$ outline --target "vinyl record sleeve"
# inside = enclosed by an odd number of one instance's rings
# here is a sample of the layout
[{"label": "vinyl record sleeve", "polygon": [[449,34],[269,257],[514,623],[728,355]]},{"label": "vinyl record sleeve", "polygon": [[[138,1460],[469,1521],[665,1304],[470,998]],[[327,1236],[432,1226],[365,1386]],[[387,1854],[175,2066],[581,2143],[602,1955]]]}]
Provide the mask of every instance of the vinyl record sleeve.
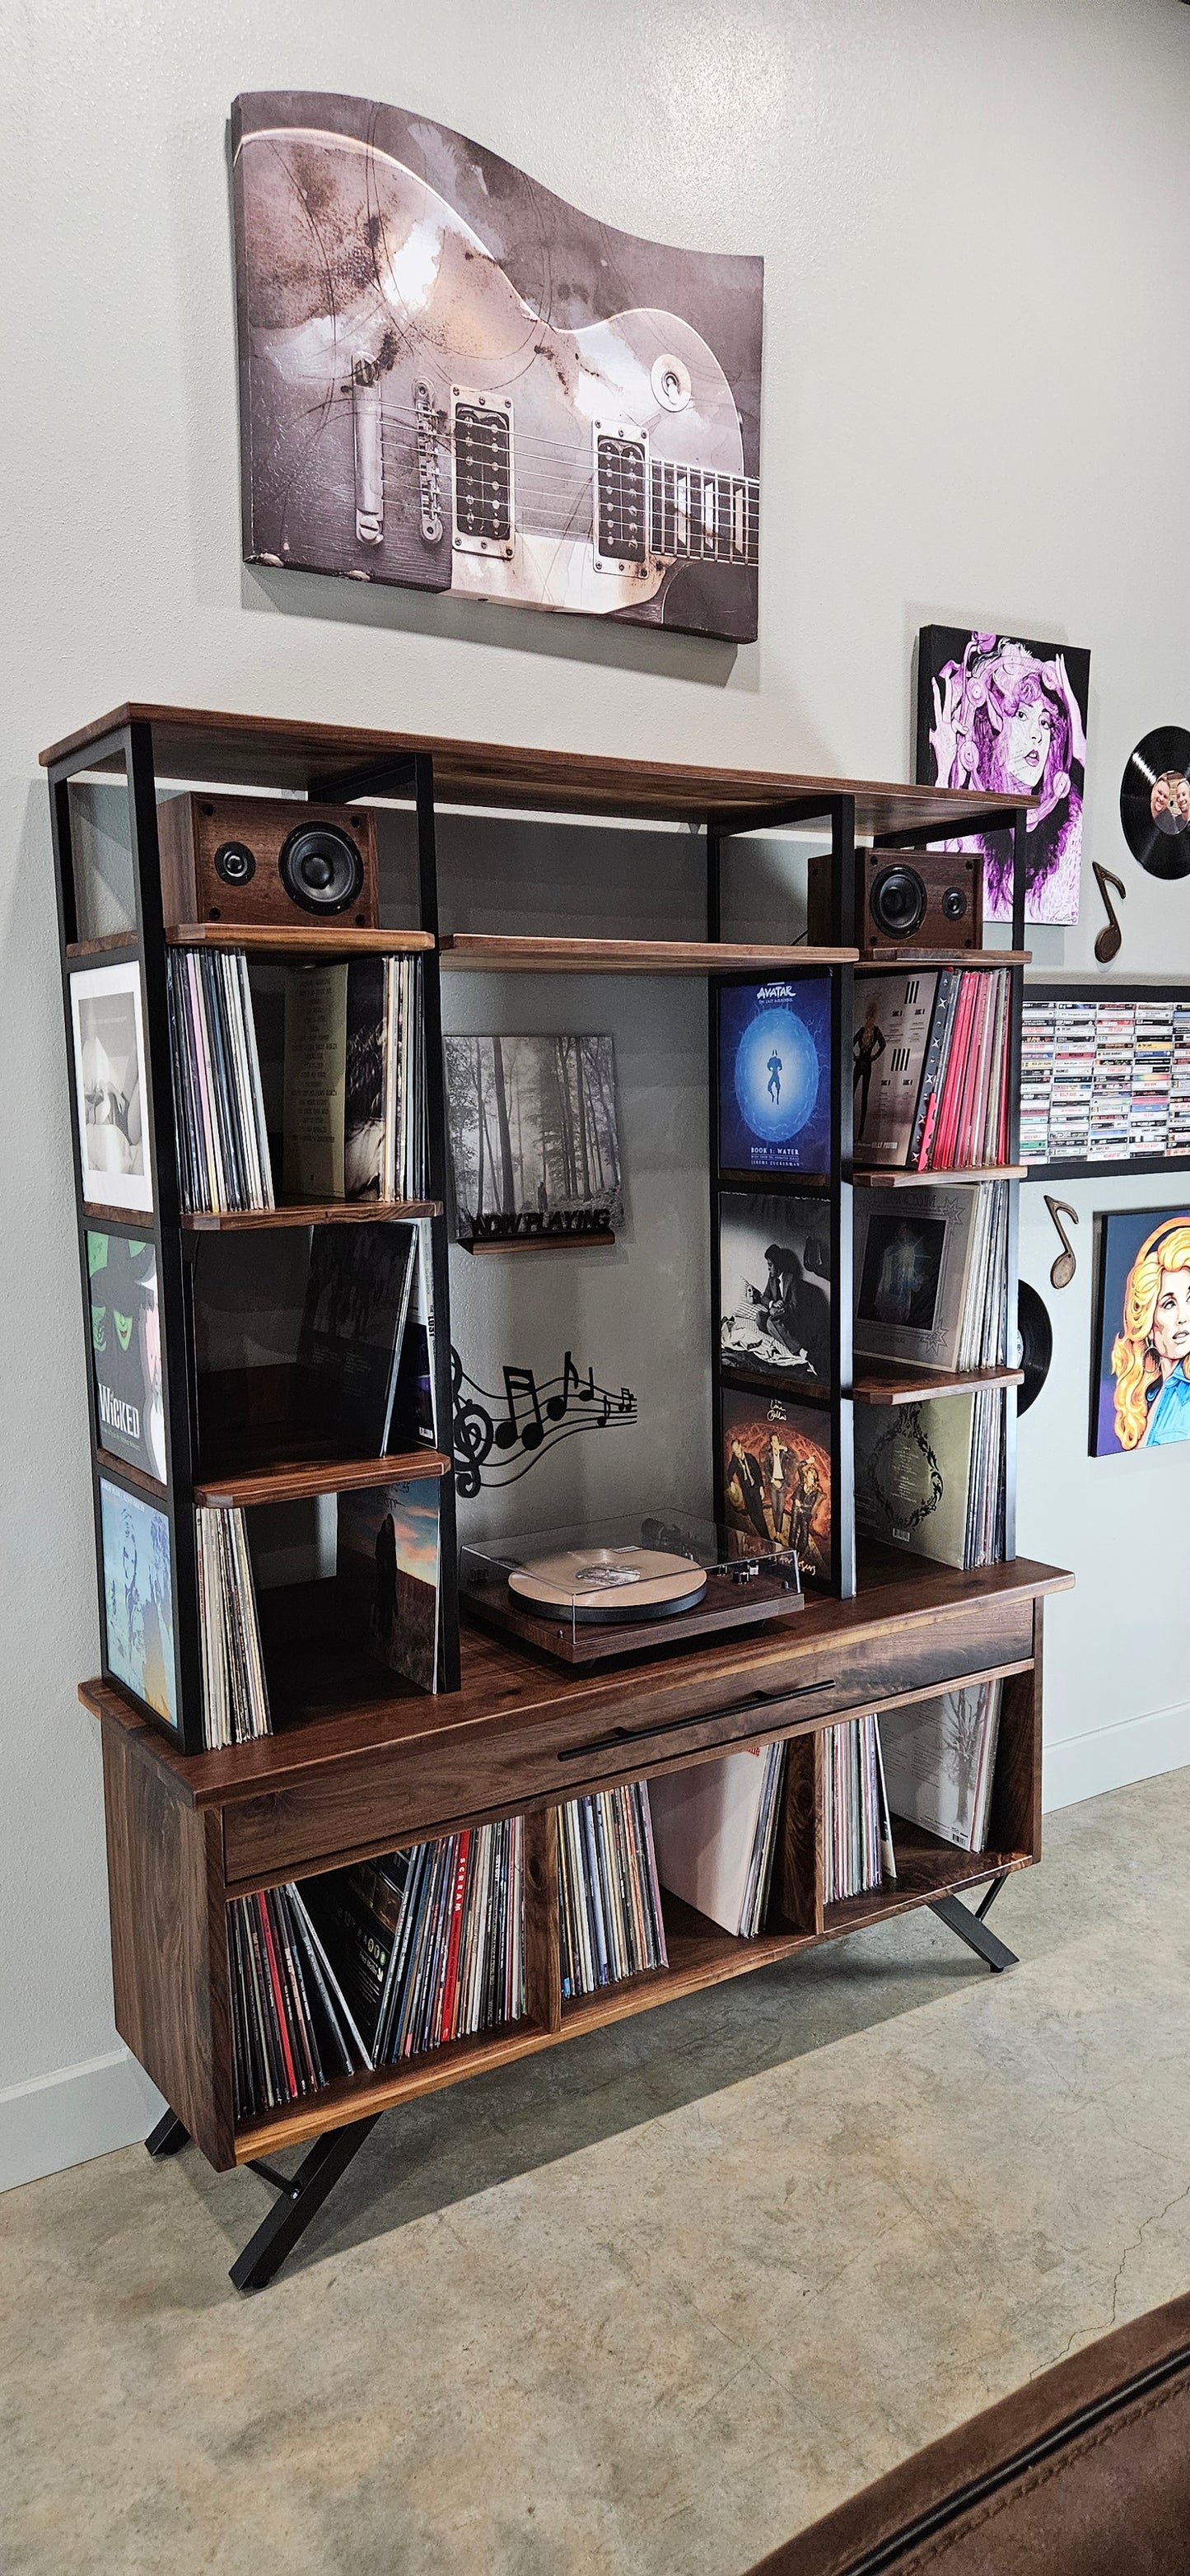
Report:
[{"label": "vinyl record sleeve", "polygon": [[908,1361],[942,1370],[955,1369],[967,1287],[977,1232],[978,1194],[974,1189],[940,1188],[909,1193],[872,1191],[856,1194],[855,1235],[855,1349],[866,1354]]}]

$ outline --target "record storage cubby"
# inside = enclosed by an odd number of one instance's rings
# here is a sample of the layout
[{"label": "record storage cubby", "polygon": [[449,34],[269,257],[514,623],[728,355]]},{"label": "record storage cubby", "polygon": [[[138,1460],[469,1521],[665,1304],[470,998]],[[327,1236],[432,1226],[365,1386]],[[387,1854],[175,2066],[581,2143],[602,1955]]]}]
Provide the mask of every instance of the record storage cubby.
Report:
[{"label": "record storage cubby", "polygon": [[[1040,1851],[1041,1632],[1044,1598],[1071,1578],[1013,1555],[1014,1369],[993,1372],[1007,1405],[1006,1562],[963,1573],[887,1548],[856,1546],[851,1498],[852,1406],[913,1399],[910,1381],[851,1358],[851,1193],[870,1182],[851,1160],[852,979],[897,968],[896,957],[861,953],[855,934],[853,853],[858,841],[910,848],[992,819],[986,800],[945,791],[610,761],[130,705],[44,754],[53,806],[68,1039],[71,972],[100,957],[135,957],[142,981],[153,1216],[84,1207],[74,1137],[83,1306],[88,1226],[154,1239],[159,1267],[166,1421],[164,1497],[172,1538],[181,1722],[175,1736],[106,1669],[79,1694],[102,1723],[117,2025],[185,2128],[219,2170],[291,2143],[354,2129],[397,2102],[916,1905],[934,1904],[1035,1861]],[[716,988],[722,978],[820,972],[829,980],[833,1039],[830,1167],[813,1180],[822,1198],[833,1263],[832,1378],[821,1407],[830,1442],[834,1498],[831,1572],[796,1620],[592,1673],[561,1673],[528,1646],[459,1626],[450,1442],[451,1394],[440,978],[451,970],[693,974],[707,979],[710,1020],[710,1203],[732,1182],[718,1162]],[[431,1220],[438,1448],[376,1461],[276,1459],[208,1474],[198,1456],[191,1286],[194,1245],[204,1231],[379,1220],[415,1210],[299,1206],[238,1218],[187,1218],[181,1210],[173,1139],[165,968],[166,938],[283,953],[286,943],[350,954],[360,942],[419,951],[424,976],[430,1196],[416,1208]],[[526,2019],[368,2076],[344,2078],[274,2115],[234,2122],[225,1909],[227,1900],[513,1813],[526,1825]],[[333,1660],[315,1695],[281,1691],[274,1735],[216,1753],[201,1750],[192,1506],[267,1503],[429,1474],[441,1491],[443,1684],[436,1696],[359,1669],[336,1697]],[[754,1941],[736,1939],[666,1896],[670,1965],[564,2003],[557,1936],[557,1809],[565,1800],[778,1737],[790,1745],[769,1925]],[[210,923],[164,932],[155,832],[159,784],[305,794],[324,803],[402,800],[416,812],[419,920],[409,927],[248,932]],[[707,850],[707,940],[540,939],[441,933],[434,828],[438,806],[702,824]],[[1005,1683],[988,1850],[966,1854],[908,1826],[898,1829],[898,1881],[830,1908],[823,1904],[822,1728],[841,1719],[994,1676]],[[726,868],[746,864],[748,834],[795,826],[830,844],[832,899],[829,947],[735,941],[722,935]],[[121,919],[103,919],[103,895],[78,905],[75,868],[84,821],[71,789],[94,779],[128,786],[130,864]],[[1009,950],[932,961],[1000,968],[1012,977],[1010,1189],[1015,1203],[1025,812],[994,809],[1018,830],[1017,899]],[[94,1482],[151,1486],[100,1449],[92,1415]],[[717,1331],[707,1485],[721,1473]],[[986,1174],[880,1174],[879,1183],[969,1185]],[[1010,1296],[1015,1297],[1015,1215],[1010,1232]]]}]

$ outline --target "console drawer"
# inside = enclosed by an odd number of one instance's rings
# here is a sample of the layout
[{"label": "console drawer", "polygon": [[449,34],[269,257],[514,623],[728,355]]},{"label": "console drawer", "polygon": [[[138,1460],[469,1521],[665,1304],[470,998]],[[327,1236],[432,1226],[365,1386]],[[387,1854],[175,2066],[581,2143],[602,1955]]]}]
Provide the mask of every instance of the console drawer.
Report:
[{"label": "console drawer", "polygon": [[1029,1660],[1032,1653],[1032,1602],[1018,1599],[985,1601],[807,1648],[769,1639],[725,1674],[684,1679],[681,1663],[651,1668],[647,1690],[631,1671],[582,1699],[564,1698],[528,1719],[493,1719],[353,1756],[302,1783],[224,1806],[225,1875],[229,1884],[252,1884],[449,1830],[462,1820],[559,1800],[799,1727],[820,1723],[993,1666]]}]

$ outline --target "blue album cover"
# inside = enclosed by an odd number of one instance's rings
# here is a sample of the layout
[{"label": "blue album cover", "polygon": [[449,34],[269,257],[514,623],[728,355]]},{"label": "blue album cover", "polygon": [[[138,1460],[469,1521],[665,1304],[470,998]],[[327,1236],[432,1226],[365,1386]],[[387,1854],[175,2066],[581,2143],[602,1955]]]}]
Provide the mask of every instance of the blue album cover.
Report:
[{"label": "blue album cover", "polygon": [[827,1173],[830,1167],[830,978],[826,975],[754,985],[720,987],[719,1017],[720,1167],[729,1171]]},{"label": "blue album cover", "polygon": [[169,1522],[165,1515],[140,1497],[101,1478],[100,1487],[107,1665],[111,1672],[176,1728],[177,1710]]}]

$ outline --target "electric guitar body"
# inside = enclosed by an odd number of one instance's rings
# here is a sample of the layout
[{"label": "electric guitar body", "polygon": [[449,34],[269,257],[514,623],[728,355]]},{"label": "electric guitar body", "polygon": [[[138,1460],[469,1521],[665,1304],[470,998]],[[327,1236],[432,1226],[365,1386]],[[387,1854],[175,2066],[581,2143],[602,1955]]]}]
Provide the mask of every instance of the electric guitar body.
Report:
[{"label": "electric guitar body", "polygon": [[[724,367],[701,331],[675,311],[640,302],[570,328],[515,285],[472,222],[431,179],[374,137],[298,122],[246,125],[240,101],[235,159],[246,558],[532,607],[694,626],[699,631],[754,635],[760,490],[746,463],[740,412]],[[300,101],[308,112],[367,103]],[[604,246],[622,238],[589,228]]]}]

